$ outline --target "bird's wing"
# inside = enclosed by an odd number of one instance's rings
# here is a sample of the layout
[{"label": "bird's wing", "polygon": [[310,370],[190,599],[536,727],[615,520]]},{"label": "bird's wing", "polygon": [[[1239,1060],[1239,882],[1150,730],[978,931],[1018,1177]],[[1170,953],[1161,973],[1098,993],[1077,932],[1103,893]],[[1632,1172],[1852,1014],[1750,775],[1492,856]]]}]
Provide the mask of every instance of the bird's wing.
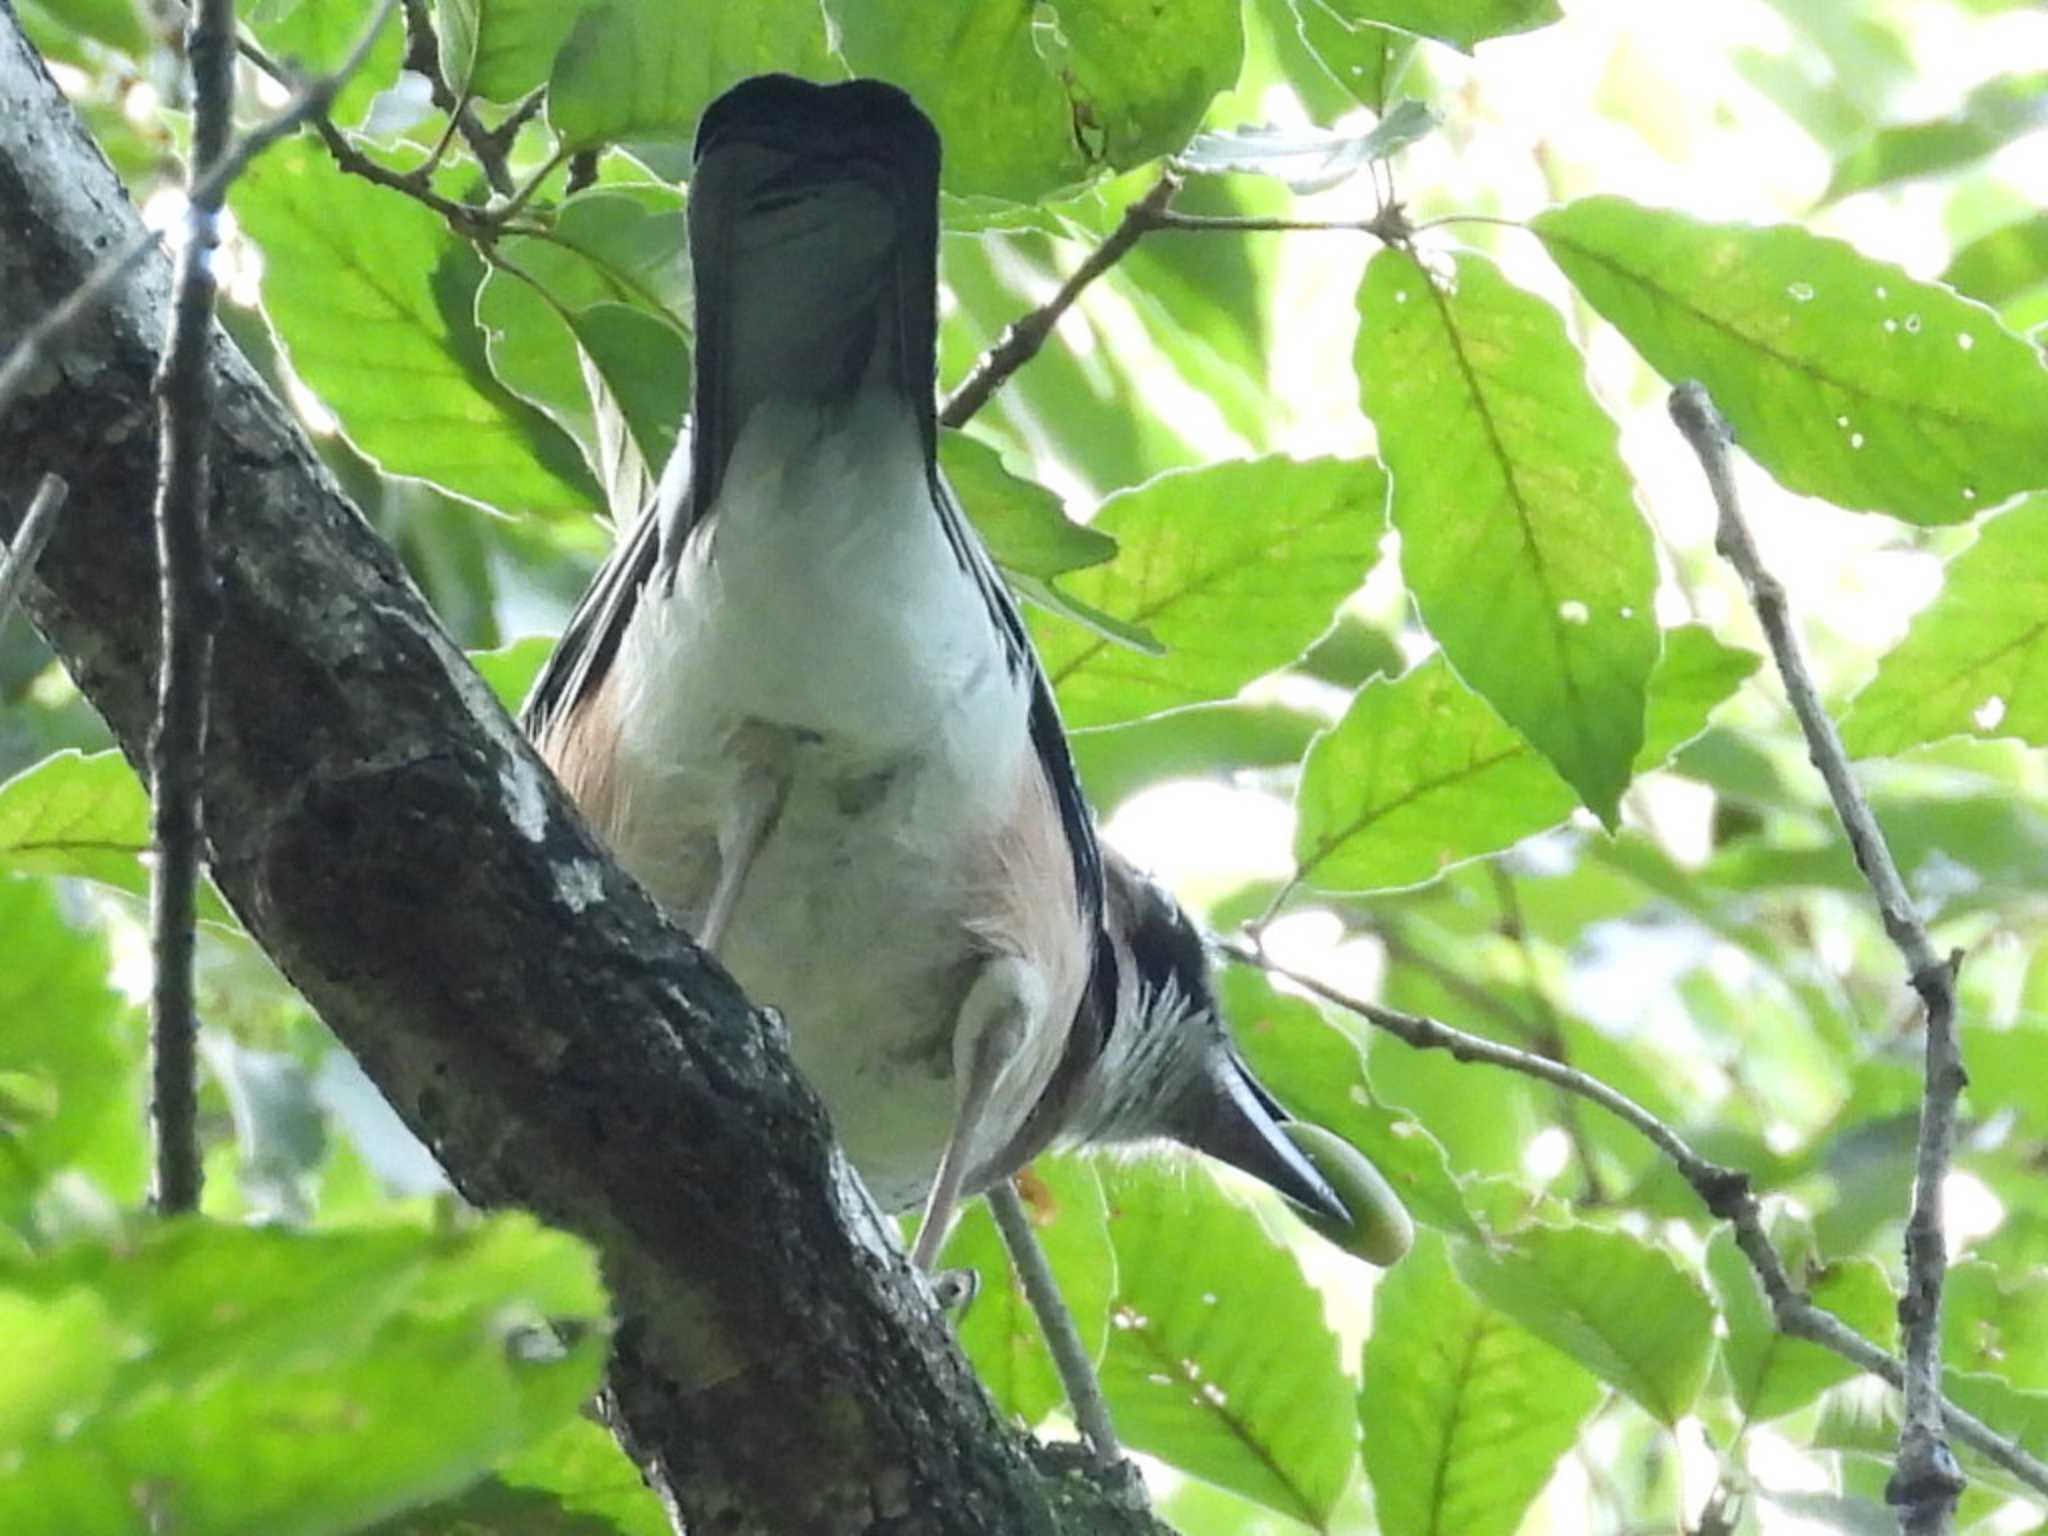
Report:
[{"label": "bird's wing", "polygon": [[530,738],[543,745],[598,691],[610,670],[646,582],[655,569],[659,548],[659,518],[650,504],[608,556],[577,605],[558,644],[539,673],[521,709],[520,724]]}]

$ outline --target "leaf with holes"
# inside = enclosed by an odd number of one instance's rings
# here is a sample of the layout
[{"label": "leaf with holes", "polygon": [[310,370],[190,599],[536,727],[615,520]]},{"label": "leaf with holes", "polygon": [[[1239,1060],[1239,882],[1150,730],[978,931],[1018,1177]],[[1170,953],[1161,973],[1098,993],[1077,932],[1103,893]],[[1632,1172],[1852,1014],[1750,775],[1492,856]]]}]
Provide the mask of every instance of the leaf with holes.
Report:
[{"label": "leaf with holes", "polygon": [[1732,425],[1740,445],[1787,487],[1856,510],[1878,510],[1923,525],[1959,522],[2022,491],[2048,486],[2048,368],[2035,348],[2006,331],[1983,309],[1838,242],[1792,226],[1719,225],[1598,196],[1546,212],[1532,226],[1577,290],[1669,381],[1699,380]]},{"label": "leaf with holes", "polygon": [[1145,626],[1168,650],[1157,660],[1122,649],[1100,634],[1033,616],[1033,636],[1070,728],[1121,723],[1175,707],[1229,697],[1246,683],[1295,659],[1331,624],[1337,605],[1357,588],[1374,559],[1382,530],[1386,475],[1373,461],[1266,459],[1168,473],[1105,501],[1090,526],[1117,539],[1117,559],[1062,578],[1062,590],[1122,621]]},{"label": "leaf with holes", "polygon": [[1591,1227],[1537,1225],[1493,1249],[1465,1248],[1456,1255],[1457,1272],[1485,1301],[1623,1391],[1668,1426],[1676,1423],[1690,1408],[1704,1380],[1712,1347],[1714,1310],[1697,1278],[1664,1249],[1622,1232]]},{"label": "leaf with holes", "polygon": [[1118,1270],[1116,1309],[1100,1376],[1116,1423],[1130,1444],[1192,1474],[1321,1528],[1352,1475],[1358,1441],[1351,1394],[1318,1293],[1305,1281],[1291,1253],[1198,1162],[1149,1160],[1113,1165],[1103,1173]]},{"label": "leaf with holes", "polygon": [[1582,360],[1551,305],[1508,284],[1489,261],[1461,256],[1448,283],[1437,279],[1406,251],[1387,249],[1372,259],[1361,294],[1356,358],[1363,399],[1393,481],[1392,517],[1402,536],[1402,571],[1427,623],[1463,679],[1539,750],[1611,829],[1642,740],[1645,686],[1659,653],[1653,602],[1657,574],[1650,539],[1618,452],[1618,431],[1586,387]]},{"label": "leaf with holes", "polygon": [[1364,1352],[1359,1411],[1364,1430],[1364,1459],[1381,1531],[1438,1532],[1469,1536],[1511,1536],[1603,1393],[1596,1378],[1579,1364],[1476,1299],[1454,1274],[1443,1238],[1426,1234],[1405,1261],[1387,1274],[1374,1292],[1373,1327]]},{"label": "leaf with holes", "polygon": [[2048,746],[2048,495],[2037,496],[1986,522],[1975,544],[1949,561],[1938,597],[1913,622],[1905,639],[1881,661],[1876,676],[1853,700],[1841,725],[1844,744],[1858,756],[1894,753],[1948,736],[2015,737],[2037,747]]}]

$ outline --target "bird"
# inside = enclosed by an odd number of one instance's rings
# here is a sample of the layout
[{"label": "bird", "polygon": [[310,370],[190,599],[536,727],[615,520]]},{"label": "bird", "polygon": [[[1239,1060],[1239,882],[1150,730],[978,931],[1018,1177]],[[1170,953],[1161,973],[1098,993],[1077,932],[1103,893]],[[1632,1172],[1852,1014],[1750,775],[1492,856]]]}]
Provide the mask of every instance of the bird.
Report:
[{"label": "bird", "polygon": [[694,370],[685,431],[647,506],[600,568],[530,692],[521,720],[541,754],[626,869],[760,1002],[783,1016],[795,1064],[821,1098],[849,1159],[885,1209],[924,1209],[912,1260],[928,1272],[960,1202],[1002,1185],[1048,1146],[1173,1140],[1234,1165],[1312,1214],[1341,1224],[1346,1205],[1283,1130],[1288,1116],[1230,1043],[1202,935],[1176,900],[1099,841],[1049,685],[1014,599],[939,468],[936,387],[939,135],[907,93],[874,79],[825,84],[768,74],[739,82],[704,110],[696,135],[686,212],[694,289]]}]

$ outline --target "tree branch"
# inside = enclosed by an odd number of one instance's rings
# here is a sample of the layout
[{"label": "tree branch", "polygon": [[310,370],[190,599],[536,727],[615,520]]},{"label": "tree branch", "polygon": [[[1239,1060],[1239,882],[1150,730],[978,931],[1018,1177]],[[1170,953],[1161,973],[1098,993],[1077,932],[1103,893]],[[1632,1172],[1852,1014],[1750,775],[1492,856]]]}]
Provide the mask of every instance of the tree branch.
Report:
[{"label": "tree branch", "polygon": [[190,15],[186,53],[193,80],[194,131],[183,242],[179,250],[164,355],[158,379],[159,461],[153,517],[158,555],[159,666],[156,717],[148,748],[154,860],[150,882],[150,932],[152,956],[150,1121],[153,1139],[153,1204],[165,1215],[196,1210],[202,1185],[196,1095],[194,976],[195,903],[200,859],[201,781],[213,629],[213,579],[208,542],[213,384],[210,352],[216,291],[213,268],[223,187],[201,188],[204,173],[227,156],[232,128],[235,50],[233,0],[200,0]]},{"label": "tree branch", "polygon": [[[1622,1093],[1595,1078],[1542,1055],[1460,1031],[1431,1018],[1395,1010],[1353,996],[1306,973],[1286,967],[1249,945],[1225,941],[1219,948],[1229,958],[1267,971],[1421,1050],[1442,1050],[1461,1062],[1482,1062],[1536,1078],[1602,1107],[1632,1127],[1664,1153],[1713,1216],[1730,1224],[1733,1236],[1764,1289],[1779,1331],[1824,1347],[1897,1387],[1906,1377],[1901,1361],[1811,1301],[1793,1282],[1763,1225],[1762,1212],[1745,1173],[1706,1160],[1672,1127]],[[2037,1491],[2048,1495],[2048,1465],[1946,1399],[1937,1399],[1940,1417],[1957,1437]]]},{"label": "tree branch", "polygon": [[1057,324],[1089,284],[1109,270],[1156,223],[1182,185],[1179,173],[1167,168],[1152,188],[1127,208],[1116,229],[1067,280],[1050,300],[1013,323],[939,410],[940,425],[957,429],[966,423],[1004,383],[1037,354]]},{"label": "tree branch", "polygon": [[1822,703],[1792,625],[1783,588],[1763,565],[1741,512],[1732,470],[1729,431],[1702,385],[1685,382],[1673,390],[1669,402],[1672,417],[1701,463],[1718,509],[1717,549],[1734,566],[1748,591],[1797,719],[1892,943],[1904,958],[1910,983],[1923,1001],[1926,1033],[1923,1095],[1913,1199],[1905,1234],[1906,1288],[1899,1307],[1904,1334],[1904,1409],[1899,1452],[1886,1499],[1902,1510],[1902,1527],[1909,1535],[1944,1531],[1965,1482],[1942,1436],[1940,1307],[1946,1261],[1942,1188],[1951,1162],[1959,1097],[1966,1082],[1954,1029],[1955,977],[1961,953],[1938,957],[1868,803],[1855,782],[1837,730]]},{"label": "tree branch", "polygon": [[[607,1411],[657,1491],[693,1530],[733,1533],[1160,1531],[1159,1526],[1083,1476],[1041,1472],[1031,1445],[1003,1426],[841,1155],[775,1030],[614,865],[427,610],[391,553],[345,502],[284,409],[218,334],[212,363],[218,623],[204,784],[204,832],[216,881],[244,921],[473,1201],[523,1206],[594,1243],[616,1305]],[[146,259],[0,422],[0,517],[12,522],[40,465],[66,474],[73,498],[27,589],[30,612],[134,760],[143,755],[158,650],[150,524],[134,490],[154,476],[151,390],[169,297],[165,264]],[[138,225],[117,181],[0,4],[0,333],[26,326],[86,277],[96,251],[126,247]]]}]

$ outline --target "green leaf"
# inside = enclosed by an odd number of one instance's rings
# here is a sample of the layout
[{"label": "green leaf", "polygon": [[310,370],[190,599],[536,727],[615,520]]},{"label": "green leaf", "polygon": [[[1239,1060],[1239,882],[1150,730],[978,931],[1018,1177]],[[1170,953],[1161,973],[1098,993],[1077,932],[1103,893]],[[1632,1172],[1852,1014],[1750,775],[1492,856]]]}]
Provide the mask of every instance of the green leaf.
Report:
[{"label": "green leaf", "polygon": [[96,1409],[113,1378],[123,1341],[103,1303],[87,1289],[76,1289],[41,1298],[0,1287],[0,1347],[6,1348],[11,1367],[0,1383],[0,1449],[51,1435],[66,1419]]},{"label": "green leaf", "polygon": [[1288,766],[1298,761],[1321,725],[1317,717],[1279,704],[1230,702],[1193,706],[1121,726],[1077,731],[1068,741],[1090,803],[1105,816],[1124,800],[1149,785],[1174,778],[1227,775],[1240,769]]},{"label": "green leaf", "polygon": [[1167,474],[1105,501],[1091,526],[1116,538],[1121,548],[1115,561],[1065,577],[1063,590],[1119,619],[1145,626],[1167,646],[1170,654],[1155,662],[1115,648],[1106,638],[1066,625],[1034,621],[1033,636],[1070,728],[1116,724],[1178,706],[1228,697],[1248,682],[1293,660],[1331,623],[1335,608],[1364,578],[1383,530],[1384,472],[1372,461],[1268,459]]},{"label": "green leaf", "polygon": [[468,657],[507,712],[516,714],[539,672],[556,645],[556,638],[549,636],[527,636],[496,649],[468,653]]},{"label": "green leaf", "polygon": [[1665,632],[1663,653],[1650,680],[1643,746],[1634,766],[1638,774],[1658,767],[1703,732],[1713,711],[1760,667],[1762,658],[1753,652],[1721,643],[1704,625],[1684,625]]},{"label": "green leaf", "polygon": [[2018,738],[2034,746],[2048,746],[2048,495],[2039,495],[1984,523],[1976,543],[1948,562],[1940,592],[1931,605],[1915,617],[1904,640],[1880,662],[1877,674],[1852,702],[1841,726],[1844,743],[1854,756],[1883,755],[1953,735]]},{"label": "green leaf", "polygon": [[671,187],[639,184],[596,188],[568,199],[544,235],[509,239],[478,292],[477,313],[493,371],[508,387],[544,411],[575,439],[604,489],[613,520],[624,526],[640,512],[672,450],[689,390],[691,361],[683,335],[690,321],[685,227],[680,197]]},{"label": "green leaf", "polygon": [[32,879],[0,878],[0,932],[6,935],[6,963],[0,966],[0,1069],[12,1086],[0,1115],[0,1222],[26,1229],[35,1198],[53,1176],[73,1167],[91,1176],[117,1202],[139,1199],[146,1170],[139,1043],[126,1024],[124,1008],[107,981],[111,960],[101,936],[72,929],[61,917],[50,885]]},{"label": "green leaf", "polygon": [[88,755],[68,750],[53,754],[0,785],[0,870],[81,878],[146,897],[150,878],[140,859],[151,846],[149,795],[122,754],[111,750]]},{"label": "green leaf", "polygon": [[[672,1529],[655,1495],[644,1485],[640,1472],[605,1430],[579,1415],[566,1419],[551,1432],[499,1466],[497,1479],[514,1489],[545,1493],[569,1516],[601,1518],[618,1536],[671,1536]],[[547,1536],[555,1536],[560,1526],[543,1527]]]},{"label": "green leaf", "polygon": [[1295,855],[1298,879],[1321,890],[1360,893],[1428,882],[1456,862],[1500,849],[1568,817],[1576,798],[1551,767],[1480,698],[1462,684],[1440,652],[1396,680],[1376,680],[1358,692],[1340,722],[1318,737],[1307,753],[1296,795]]},{"label": "green leaf", "polygon": [[436,0],[436,21],[442,72],[451,88],[494,102],[515,102],[546,82],[556,55],[580,16],[591,7],[592,0]]},{"label": "green leaf", "polygon": [[1745,450],[1788,488],[1858,510],[1876,510],[1927,525],[1960,521],[2017,493],[2048,485],[2048,438],[2038,428],[2048,411],[2048,372],[2035,349],[2005,331],[1983,310],[1838,242],[1796,227],[1716,225],[1599,196],[1541,214],[1532,226],[1573,284],[1667,380],[1703,382]]},{"label": "green leaf", "polygon": [[1480,1236],[1440,1144],[1413,1115],[1379,1104],[1370,1090],[1359,1046],[1304,999],[1281,994],[1257,970],[1235,965],[1220,977],[1224,1011],[1237,1043],[1254,1073],[1293,1116],[1329,1128],[1367,1157],[1384,1176],[1415,1220],[1464,1237]]},{"label": "green leaf", "polygon": [[1364,1430],[1364,1458],[1381,1530],[1390,1533],[1455,1533],[1459,1536],[1511,1536],[1603,1393],[1595,1377],[1562,1353],[1478,1302],[1454,1274],[1443,1238],[1425,1233],[1407,1258],[1388,1272],[1375,1291],[1373,1329],[1365,1347],[1359,1408]]},{"label": "green leaf", "polygon": [[1459,1273],[1481,1298],[1633,1398],[1667,1426],[1687,1413],[1704,1379],[1713,1343],[1713,1309],[1696,1278],[1665,1250],[1622,1232],[1589,1227],[1536,1225],[1492,1249],[1462,1248],[1455,1257]]},{"label": "green leaf", "polygon": [[1064,0],[1056,7],[988,3],[984,0],[941,8],[898,5],[885,0],[826,0],[846,61],[856,73],[887,79],[908,90],[933,119],[945,144],[944,185],[955,194],[987,194],[1025,203],[1093,176],[1105,166],[1121,170],[1181,148],[1216,95],[1235,84],[1244,50],[1239,8],[1227,0],[1190,0],[1165,8],[1138,0]]},{"label": "green leaf", "polygon": [[[1066,1402],[1037,1318],[1024,1294],[1006,1247],[983,1201],[972,1204],[940,1253],[941,1268],[975,1270],[981,1284],[958,1328],[959,1341],[1000,1410],[1030,1428]],[[1074,1156],[1042,1156],[1019,1178],[1019,1192],[1063,1299],[1092,1357],[1099,1358],[1107,1341],[1117,1273],[1101,1183],[1091,1162]]]},{"label": "green leaf", "polygon": [[1068,519],[1058,496],[1044,486],[1008,471],[997,449],[957,431],[941,433],[939,448],[942,469],[997,563],[1007,572],[1044,578],[1102,563],[1116,555],[1116,541],[1095,528]]},{"label": "green leaf", "polygon": [[1103,1169],[1118,1270],[1116,1308],[1101,1377],[1117,1425],[1130,1444],[1192,1474],[1313,1525],[1322,1527],[1351,1477],[1357,1442],[1351,1395],[1317,1292],[1305,1282],[1290,1252],[1242,1205],[1226,1196],[1208,1169],[1200,1164],[1153,1160],[1115,1164]]},{"label": "green leaf", "polygon": [[1393,82],[1415,49],[1414,36],[1373,23],[1346,19],[1325,0],[1292,0],[1292,15],[1299,37],[1327,74],[1353,98],[1377,114],[1386,108]]},{"label": "green leaf", "polygon": [[[2048,1276],[2037,1271],[2018,1278],[2015,1284],[2003,1284],[1999,1265],[1967,1260],[1951,1267],[1943,1283],[1943,1338],[1945,1362],[1951,1369],[1994,1373],[2021,1388],[2038,1390],[2048,1386]],[[1972,1069],[1981,1067],[1972,1057]]]},{"label": "green leaf", "polygon": [[389,473],[427,479],[455,494],[507,512],[588,510],[596,496],[567,437],[493,378],[471,316],[482,266],[433,213],[411,200],[340,172],[314,140],[302,137],[272,148],[234,186],[236,215],[267,256],[264,309],[296,374],[339,418],[352,443]]},{"label": "green leaf", "polygon": [[[1706,1266],[1728,1330],[1720,1346],[1738,1409],[1747,1420],[1764,1421],[1807,1406],[1829,1387],[1857,1376],[1858,1368],[1829,1350],[1778,1333],[1761,1287],[1730,1232],[1723,1227],[1710,1237]],[[1808,1281],[1815,1298],[1852,1327],[1881,1342],[1887,1337],[1896,1304],[1882,1270],[1873,1261],[1858,1259],[1832,1265],[1826,1276]]]},{"label": "green leaf", "polygon": [[216,1533],[345,1532],[412,1503],[454,1492],[508,1453],[568,1419],[596,1383],[603,1354],[602,1332],[565,1317],[575,1343],[538,1330],[542,1318],[579,1312],[590,1321],[596,1293],[588,1250],[523,1218],[499,1219],[452,1237],[405,1229],[307,1234],[181,1221],[150,1229],[116,1249],[75,1247],[44,1263],[0,1266],[0,1284],[31,1295],[92,1294],[114,1325],[119,1346],[98,1403],[60,1435],[32,1436],[11,1447],[9,1477],[0,1483],[0,1524],[12,1534],[129,1528],[137,1504],[180,1529]]},{"label": "green leaf", "polygon": [[1940,280],[1967,296],[1997,308],[2048,281],[2048,212],[2042,212],[2006,225],[1968,243],[1956,253]]},{"label": "green leaf", "polygon": [[1556,0],[1326,0],[1332,10],[1350,21],[1379,23],[1442,41],[1469,53],[1482,40],[1538,29],[1559,19],[1562,13]]},{"label": "green leaf", "polygon": [[[345,61],[380,8],[377,0],[260,0],[247,9],[246,21],[250,31],[271,56],[309,76],[331,72]],[[396,82],[405,50],[405,27],[397,15],[387,15],[366,56],[335,97],[329,116],[339,125],[359,124],[375,96]]]},{"label": "green leaf", "polygon": [[62,25],[141,61],[149,56],[152,40],[136,0],[41,0],[43,10]]},{"label": "green leaf", "polygon": [[1873,188],[1953,170],[1989,155],[2048,122],[2048,73],[1994,77],[1973,89],[1956,116],[1883,129],[1838,162],[1821,201],[1828,202]]},{"label": "green leaf", "polygon": [[1402,534],[1402,569],[1426,623],[1464,679],[1550,761],[1611,830],[1642,739],[1645,687],[1659,650],[1654,614],[1655,560],[1618,448],[1618,432],[1585,386],[1583,362],[1551,305],[1510,285],[1482,257],[1459,257],[1451,284],[1439,284],[1409,252],[1387,248],[1371,261],[1361,293],[1357,362],[1364,403],[1394,482],[1393,521]]},{"label": "green leaf", "polygon": [[569,149],[586,149],[638,139],[690,142],[702,110],[719,94],[745,77],[774,70],[820,81],[841,74],[827,47],[824,19],[816,0],[760,0],[744,5],[668,0],[612,0],[583,12],[554,59],[548,93],[547,119]]}]

